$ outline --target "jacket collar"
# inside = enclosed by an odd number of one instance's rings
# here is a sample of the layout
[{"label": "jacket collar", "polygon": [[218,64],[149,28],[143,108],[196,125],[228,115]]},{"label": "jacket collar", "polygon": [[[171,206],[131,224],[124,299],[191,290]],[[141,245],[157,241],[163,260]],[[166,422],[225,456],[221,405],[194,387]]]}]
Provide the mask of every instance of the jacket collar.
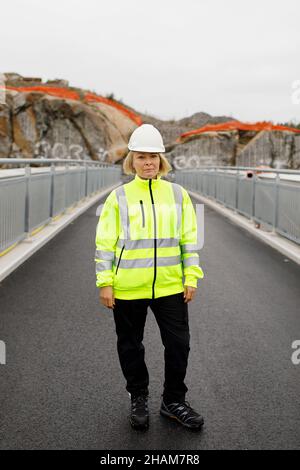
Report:
[{"label": "jacket collar", "polygon": [[[135,174],[134,182],[140,186],[140,187],[149,188],[149,179],[144,179]],[[156,179],[152,179],[151,186],[151,187],[155,187],[160,183],[161,177],[160,175],[157,175]]]}]

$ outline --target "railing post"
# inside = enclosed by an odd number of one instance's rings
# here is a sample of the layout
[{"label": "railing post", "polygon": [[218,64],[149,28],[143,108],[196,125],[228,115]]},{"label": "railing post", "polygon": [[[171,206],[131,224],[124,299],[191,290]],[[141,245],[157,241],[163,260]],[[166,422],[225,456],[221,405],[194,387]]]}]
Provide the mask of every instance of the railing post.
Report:
[{"label": "railing post", "polygon": [[238,195],[239,197],[239,169],[237,169],[236,176],[236,186],[235,203],[235,208],[237,212],[239,200]]},{"label": "railing post", "polygon": [[214,168],[213,172],[214,170],[214,198],[216,201],[217,197],[217,168]]},{"label": "railing post", "polygon": [[85,163],[85,192],[84,190],[85,198],[86,198],[88,194],[87,195],[88,183],[88,165],[86,161]]},{"label": "railing post", "polygon": [[25,200],[25,205],[24,224],[24,228],[25,234],[26,232],[28,236],[29,230],[29,224],[30,204],[30,187],[31,169],[30,165],[25,165],[25,181],[26,185]]},{"label": "railing post", "polygon": [[55,170],[55,166],[52,162],[51,164],[50,171],[51,182],[50,189],[50,215],[51,219],[53,217],[54,201],[54,184]]},{"label": "railing post", "polygon": [[66,179],[65,177],[65,209],[69,208],[68,207],[68,201],[69,183],[69,165],[67,162],[65,165],[65,171],[66,169],[65,175]]},{"label": "railing post", "polygon": [[252,181],[252,206],[251,217],[252,221],[254,220],[255,210],[255,199],[256,181],[256,175],[254,171]]},{"label": "railing post", "polygon": [[276,175],[275,186],[275,197],[274,208],[273,227],[273,231],[275,232],[278,225],[279,200],[280,179],[280,175],[278,171]]}]

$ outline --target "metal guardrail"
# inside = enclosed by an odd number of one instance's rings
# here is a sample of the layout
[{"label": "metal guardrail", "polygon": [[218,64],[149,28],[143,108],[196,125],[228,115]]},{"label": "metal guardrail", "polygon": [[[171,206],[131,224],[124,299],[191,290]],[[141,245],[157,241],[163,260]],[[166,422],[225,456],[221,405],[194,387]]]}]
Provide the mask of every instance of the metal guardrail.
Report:
[{"label": "metal guardrail", "polygon": [[[6,253],[20,241],[37,232],[52,220],[59,217],[69,208],[81,201],[93,195],[101,189],[111,186],[121,180],[121,167],[111,164],[83,160],[33,159],[0,159],[0,163],[18,165],[18,167],[25,167],[23,174],[14,175],[15,170],[0,170],[0,256]],[[46,171],[34,168],[34,173],[30,165],[42,164],[47,166]],[[1,178],[1,171],[5,175]],[[14,176],[9,176],[10,171]]]},{"label": "metal guardrail", "polygon": [[294,170],[286,170],[264,169],[249,167],[205,167],[198,169],[175,171],[175,181],[187,188],[214,200],[254,221],[258,225],[262,223],[281,235],[295,242],[300,245],[300,171]]}]

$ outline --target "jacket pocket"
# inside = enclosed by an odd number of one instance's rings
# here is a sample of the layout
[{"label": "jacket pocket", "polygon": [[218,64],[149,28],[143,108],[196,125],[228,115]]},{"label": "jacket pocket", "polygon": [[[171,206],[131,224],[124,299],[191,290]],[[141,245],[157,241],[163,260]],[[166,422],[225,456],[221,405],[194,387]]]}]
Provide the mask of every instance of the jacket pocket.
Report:
[{"label": "jacket pocket", "polygon": [[140,200],[140,204],[142,215],[142,227],[145,227],[145,216],[144,211],[143,202],[144,201]]},{"label": "jacket pocket", "polygon": [[116,274],[117,275],[118,270],[122,255],[123,251],[125,247],[125,244],[124,244],[121,251],[117,266],[116,271],[115,275]]}]

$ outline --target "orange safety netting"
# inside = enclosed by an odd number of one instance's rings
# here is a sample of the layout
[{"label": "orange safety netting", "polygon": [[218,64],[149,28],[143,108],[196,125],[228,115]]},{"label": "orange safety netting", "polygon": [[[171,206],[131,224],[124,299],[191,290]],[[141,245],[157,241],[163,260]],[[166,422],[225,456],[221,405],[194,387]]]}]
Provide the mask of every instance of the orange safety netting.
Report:
[{"label": "orange safety netting", "polygon": [[235,131],[235,130],[250,131],[255,131],[259,132],[264,130],[269,131],[290,131],[300,133],[300,130],[295,128],[279,125],[275,125],[270,122],[265,121],[261,122],[257,122],[252,124],[248,123],[244,123],[236,120],[232,120],[227,122],[218,124],[206,125],[200,128],[189,131],[182,134],[176,139],[176,142],[180,142],[186,138],[196,135],[208,132]]},{"label": "orange safety netting", "polygon": [[[69,99],[73,100],[80,101],[80,97],[78,93],[67,88],[57,87],[44,86],[40,86],[16,87],[6,86],[6,89],[17,91],[28,92],[41,92],[53,96],[65,99]],[[138,125],[142,125],[142,120],[140,116],[137,115],[120,104],[109,99],[92,93],[84,93],[84,101],[88,103],[89,102],[98,102],[106,104],[113,107],[117,109],[128,117],[132,120]]]},{"label": "orange safety netting", "polygon": [[137,124],[140,125],[142,124],[142,119],[137,115],[120,104],[109,99],[101,96],[96,95],[92,93],[86,93],[84,99],[85,101],[90,102],[98,102],[106,104],[114,107],[125,114]]},{"label": "orange safety netting", "polygon": [[57,87],[38,86],[18,87],[14,87],[8,86],[5,88],[16,91],[29,92],[33,91],[34,92],[40,92],[61,98],[75,100],[79,100],[80,98],[77,92],[63,88]]}]

